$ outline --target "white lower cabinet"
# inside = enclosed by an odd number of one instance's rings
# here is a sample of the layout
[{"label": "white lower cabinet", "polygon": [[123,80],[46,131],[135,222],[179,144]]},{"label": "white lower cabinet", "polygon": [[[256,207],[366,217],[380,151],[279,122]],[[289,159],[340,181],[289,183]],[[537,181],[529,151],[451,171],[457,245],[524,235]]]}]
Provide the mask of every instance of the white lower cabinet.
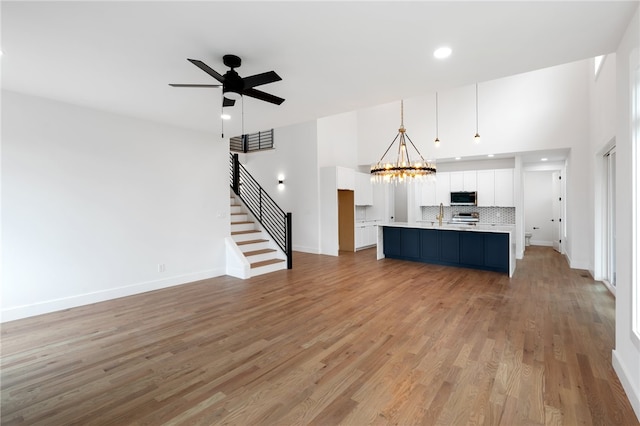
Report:
[{"label": "white lower cabinet", "polygon": [[374,224],[366,223],[357,223],[355,229],[355,244],[356,250],[362,248],[374,246],[377,244],[377,237],[378,225]]},{"label": "white lower cabinet", "polygon": [[360,248],[364,246],[365,232],[365,226],[363,225],[357,224],[355,228],[355,247],[356,249]]},{"label": "white lower cabinet", "polygon": [[370,225],[365,229],[367,229],[366,234],[367,238],[366,239],[367,246],[373,246],[377,244],[378,225]]}]

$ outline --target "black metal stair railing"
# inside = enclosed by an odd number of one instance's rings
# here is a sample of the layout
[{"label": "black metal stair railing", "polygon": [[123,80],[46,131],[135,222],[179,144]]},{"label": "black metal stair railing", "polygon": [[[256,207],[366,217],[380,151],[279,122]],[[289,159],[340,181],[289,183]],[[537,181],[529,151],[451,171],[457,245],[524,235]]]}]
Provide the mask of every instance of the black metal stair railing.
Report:
[{"label": "black metal stair railing", "polygon": [[236,152],[248,153],[249,152],[269,149],[273,149],[274,145],[274,130],[272,129],[266,131],[262,131],[250,134],[242,134],[244,135],[230,138],[230,150]]},{"label": "black metal stair railing", "polygon": [[239,161],[238,154],[230,153],[230,181],[231,187],[235,194],[242,200],[253,215],[261,224],[268,233],[287,256],[287,268],[292,269],[292,238],[291,240],[292,217],[291,213],[285,213],[260,185]]}]

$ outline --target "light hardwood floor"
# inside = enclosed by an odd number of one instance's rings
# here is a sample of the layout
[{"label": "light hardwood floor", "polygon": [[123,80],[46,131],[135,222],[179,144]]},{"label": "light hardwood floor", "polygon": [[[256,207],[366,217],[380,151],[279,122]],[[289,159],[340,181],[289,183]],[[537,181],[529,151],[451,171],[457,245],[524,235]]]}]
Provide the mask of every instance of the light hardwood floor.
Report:
[{"label": "light hardwood floor", "polygon": [[222,277],[4,324],[2,328],[1,380],[2,424],[83,425],[232,424],[243,425],[494,424],[511,425],[552,424],[635,425],[639,424],[610,364],[614,338],[614,299],[602,284],[594,281],[583,271],[569,270],[563,257],[549,248],[529,247],[513,278],[503,274],[389,260],[376,261],[374,249],[335,257],[294,253],[294,269],[245,280]]}]

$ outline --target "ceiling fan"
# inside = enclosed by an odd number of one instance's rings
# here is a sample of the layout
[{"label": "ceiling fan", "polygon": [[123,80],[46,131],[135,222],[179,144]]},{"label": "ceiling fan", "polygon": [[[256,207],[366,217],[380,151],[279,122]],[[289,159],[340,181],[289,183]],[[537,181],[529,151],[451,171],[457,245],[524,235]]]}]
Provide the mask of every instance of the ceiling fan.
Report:
[{"label": "ceiling fan", "polygon": [[173,87],[223,87],[223,107],[232,106],[235,104],[235,100],[244,95],[275,104],[280,105],[285,99],[270,94],[256,89],[254,87],[282,80],[280,76],[274,71],[270,71],[250,76],[243,78],[239,76],[235,69],[241,66],[241,58],[235,55],[228,54],[223,56],[223,61],[224,65],[230,68],[223,76],[201,61],[193,59],[187,59],[192,63],[201,69],[221,83],[212,85],[204,84],[168,84]]}]

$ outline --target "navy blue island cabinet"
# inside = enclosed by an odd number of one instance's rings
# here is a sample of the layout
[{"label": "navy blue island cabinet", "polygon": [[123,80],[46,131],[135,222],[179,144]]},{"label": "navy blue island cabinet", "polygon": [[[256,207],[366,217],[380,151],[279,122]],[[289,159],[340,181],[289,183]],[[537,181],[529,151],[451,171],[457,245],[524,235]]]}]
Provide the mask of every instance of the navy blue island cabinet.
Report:
[{"label": "navy blue island cabinet", "polygon": [[414,228],[391,226],[383,226],[383,248],[385,257],[390,258],[453,266],[463,267],[509,273],[509,233],[485,232],[472,230],[466,231]]}]

